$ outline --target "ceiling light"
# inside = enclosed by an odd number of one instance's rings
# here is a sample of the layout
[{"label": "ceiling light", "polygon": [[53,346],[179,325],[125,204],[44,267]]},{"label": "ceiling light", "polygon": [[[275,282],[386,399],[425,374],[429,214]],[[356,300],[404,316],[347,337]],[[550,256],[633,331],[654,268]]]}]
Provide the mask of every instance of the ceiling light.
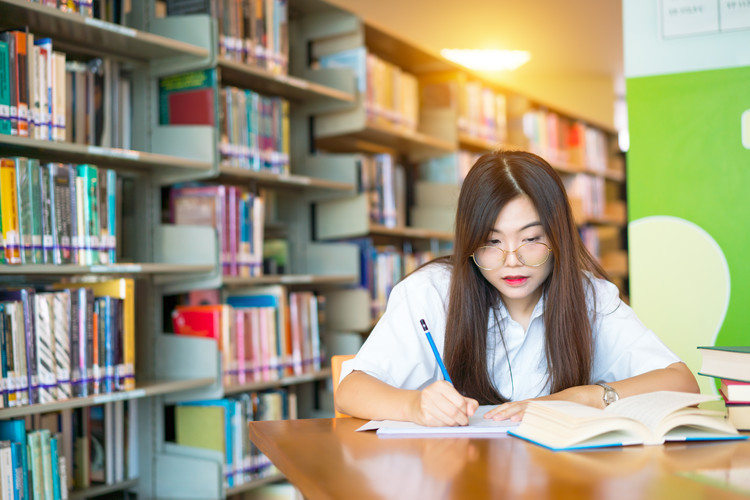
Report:
[{"label": "ceiling light", "polygon": [[468,49],[441,49],[441,55],[446,58],[470,69],[481,71],[501,71],[506,70],[511,71],[516,69],[530,60],[531,56],[528,51],[512,50],[490,50]]}]

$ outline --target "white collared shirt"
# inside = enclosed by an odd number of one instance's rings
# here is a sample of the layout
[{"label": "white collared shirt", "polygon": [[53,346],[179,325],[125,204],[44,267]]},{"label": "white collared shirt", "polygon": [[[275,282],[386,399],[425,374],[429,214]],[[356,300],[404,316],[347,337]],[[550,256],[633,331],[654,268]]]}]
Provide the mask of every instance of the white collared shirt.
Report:
[{"label": "white collared shirt", "polygon": [[[414,273],[393,287],[385,312],[354,359],[343,362],[341,380],[353,370],[362,371],[392,386],[407,389],[422,389],[443,377],[420,324],[420,318],[425,320],[441,356],[444,343],[450,273],[450,268],[443,264],[432,264]],[[586,295],[590,317],[595,317],[593,332],[595,345],[591,383],[601,380],[613,382],[667,366],[681,360],[666,347],[654,333],[643,325],[629,306],[621,301],[616,286],[602,279],[591,278],[595,293]],[[510,317],[502,302],[490,315],[488,323],[487,360],[491,378],[500,393],[511,400],[520,400],[547,395],[550,391],[544,345],[544,296],[533,310],[527,331]],[[497,326],[503,331],[504,347]]]}]

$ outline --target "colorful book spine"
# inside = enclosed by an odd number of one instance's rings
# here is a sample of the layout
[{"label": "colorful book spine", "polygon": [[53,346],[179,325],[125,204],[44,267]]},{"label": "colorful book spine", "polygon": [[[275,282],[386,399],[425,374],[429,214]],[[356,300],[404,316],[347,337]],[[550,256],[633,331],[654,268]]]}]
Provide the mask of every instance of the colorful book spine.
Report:
[{"label": "colorful book spine", "polygon": [[44,500],[44,485],[43,464],[41,444],[41,436],[40,431],[36,430],[28,433],[27,437],[29,449],[29,468],[30,490],[33,500],[39,499]]},{"label": "colorful book spine", "polygon": [[11,76],[10,71],[10,61],[9,46],[8,41],[0,40],[0,134],[7,135],[11,135],[10,98],[11,100],[10,89]]},{"label": "colorful book spine", "polygon": [[67,90],[66,85],[67,80],[65,72],[66,54],[58,52],[53,52],[53,65],[54,83],[52,89],[52,138],[56,141],[65,141],[67,137],[66,108],[66,94]]},{"label": "colorful book spine", "polygon": [[13,478],[14,473],[12,455],[12,446],[10,441],[4,440],[0,442],[0,498],[4,498],[13,499],[14,495]]},{"label": "colorful book spine", "polygon": [[0,210],[2,219],[3,241],[4,241],[6,262],[9,264],[21,264],[21,243],[19,229],[19,217],[15,162],[11,159],[4,158],[0,160]]},{"label": "colorful book spine", "polygon": [[48,167],[50,172],[50,193],[53,199],[54,223],[54,230],[55,238],[53,249],[53,260],[55,264],[66,264],[74,261],[73,246],[73,228],[72,223],[73,215],[71,201],[75,198],[71,194],[72,189],[71,182],[70,167],[66,165],[57,163],[49,163]]},{"label": "colorful book spine", "polygon": [[55,221],[54,198],[54,193],[50,176],[50,169],[48,165],[42,165],[38,167],[39,175],[39,192],[41,208],[41,243],[42,263],[50,264],[54,264],[54,255],[56,234]]},{"label": "colorful book spine", "polygon": [[0,408],[4,408],[9,407],[8,392],[9,394],[9,377],[8,372],[9,368],[9,364],[7,360],[6,333],[6,325],[4,308],[4,304],[0,303]]},{"label": "colorful book spine", "polygon": [[45,140],[52,140],[53,125],[52,127],[53,105],[52,91],[53,87],[53,59],[52,40],[49,38],[42,38],[34,41],[35,48],[39,49],[39,59],[37,63],[37,69],[39,77],[37,83],[39,87],[39,125],[41,130],[39,134],[39,138]]},{"label": "colorful book spine", "polygon": [[52,463],[54,458],[56,462],[56,457],[52,457],[51,444],[51,434],[49,429],[39,429],[40,439],[40,445],[42,465],[42,486],[44,494],[44,499],[54,500],[53,485],[53,470]]},{"label": "colorful book spine", "polygon": [[18,454],[20,454],[20,462],[21,466],[20,477],[15,477],[19,486],[19,490],[23,492],[22,498],[27,499],[31,498],[30,494],[29,477],[30,473],[29,462],[29,449],[27,445],[27,436],[24,419],[18,419],[14,420],[0,420],[0,439],[7,440],[18,445]]},{"label": "colorful book spine", "polygon": [[19,213],[19,229],[22,245],[22,262],[29,264],[36,264],[43,263],[42,238],[42,207],[40,169],[39,160],[20,157],[15,158]]},{"label": "colorful book spine", "polygon": [[50,460],[52,487],[52,500],[60,500],[62,495],[61,492],[61,485],[60,468],[59,466],[60,460],[64,458],[59,455],[59,446],[57,437],[50,437]]},{"label": "colorful book spine", "polygon": [[29,105],[28,66],[28,58],[27,33],[24,31],[13,31],[12,34],[15,39],[16,61],[17,95],[16,105],[17,115],[17,126],[18,136],[23,137],[29,137],[29,131],[28,117]]}]

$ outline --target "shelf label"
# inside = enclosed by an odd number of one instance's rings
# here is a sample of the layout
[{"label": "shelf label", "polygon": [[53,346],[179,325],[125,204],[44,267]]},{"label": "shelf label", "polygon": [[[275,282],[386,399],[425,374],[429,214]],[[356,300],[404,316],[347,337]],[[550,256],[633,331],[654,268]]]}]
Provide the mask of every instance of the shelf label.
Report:
[{"label": "shelf label", "polygon": [[720,0],[720,15],[721,31],[727,30],[750,29],[750,0]]},{"label": "shelf label", "polygon": [[90,267],[91,273],[140,273],[142,270],[142,266],[139,264],[121,264],[117,265],[95,265]]},{"label": "shelf label", "polygon": [[715,33],[719,31],[719,5],[717,0],[661,0],[661,12],[664,38],[710,33]]},{"label": "shelf label", "polygon": [[314,280],[312,275],[294,275],[292,276],[280,276],[280,283],[310,283]]},{"label": "shelf label", "polygon": [[134,160],[138,160],[140,157],[140,153],[137,151],[128,150],[116,148],[108,148],[96,146],[88,146],[88,153],[116,158],[120,158]]},{"label": "shelf label", "polygon": [[94,404],[99,404],[118,401],[138,398],[145,397],[146,393],[145,389],[136,389],[136,390],[117,393],[112,393],[95,397],[94,400]]},{"label": "shelf label", "polygon": [[86,17],[84,21],[87,25],[93,26],[101,29],[120,34],[124,36],[135,37],[137,33],[137,30],[123,26],[104,21],[100,19],[90,17]]}]

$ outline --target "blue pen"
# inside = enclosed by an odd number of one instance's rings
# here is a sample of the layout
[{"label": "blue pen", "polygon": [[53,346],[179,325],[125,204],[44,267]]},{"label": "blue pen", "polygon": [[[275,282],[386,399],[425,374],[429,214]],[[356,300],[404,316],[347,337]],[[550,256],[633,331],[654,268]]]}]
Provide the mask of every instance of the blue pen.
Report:
[{"label": "blue pen", "polygon": [[420,323],[425,333],[431,348],[445,380],[452,384],[452,381],[443,362],[428,328],[424,319],[420,319]]}]

